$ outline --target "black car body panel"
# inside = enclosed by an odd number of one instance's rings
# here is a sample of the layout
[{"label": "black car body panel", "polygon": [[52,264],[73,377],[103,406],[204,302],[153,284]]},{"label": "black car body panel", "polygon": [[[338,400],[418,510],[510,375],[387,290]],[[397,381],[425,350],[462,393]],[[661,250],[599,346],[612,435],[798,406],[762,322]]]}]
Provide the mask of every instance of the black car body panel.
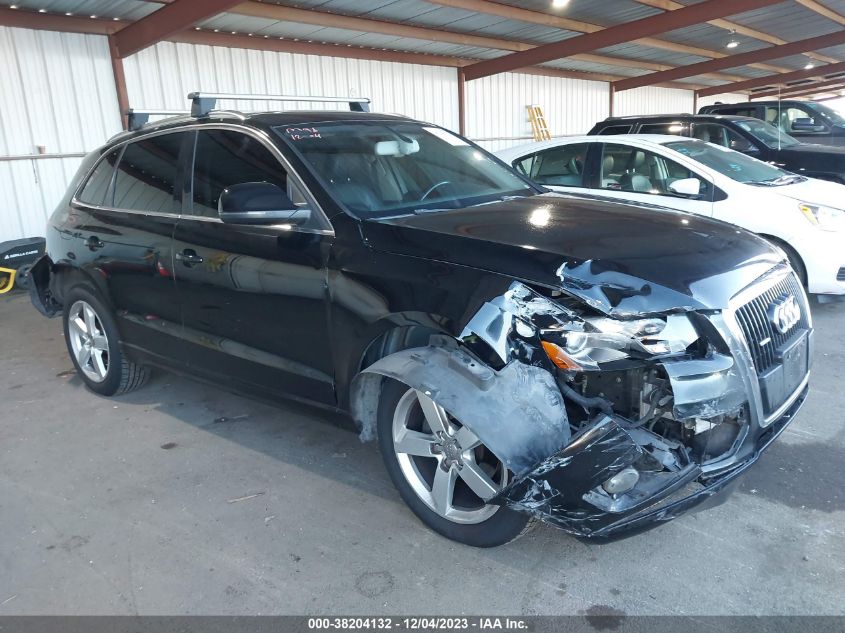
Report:
[{"label": "black car body panel", "polygon": [[[670,210],[645,209],[625,204],[550,194],[467,209],[414,215],[363,223],[363,233],[372,248],[495,272],[550,287],[565,289],[604,313],[623,317],[675,310],[705,309],[715,305],[726,305],[733,288],[746,286],[783,261],[766,242],[725,223]],[[656,243],[661,247],[661,258],[650,257]]]},{"label": "black car body panel", "polygon": [[749,117],[712,114],[691,115],[687,114],[659,115],[620,117],[609,118],[596,124],[588,134],[593,135],[601,135],[619,133],[650,133],[642,131],[644,126],[665,126],[665,131],[659,132],[695,137],[695,125],[699,124],[723,126],[745,141],[741,146],[732,146],[731,148],[800,175],[845,183],[845,148],[825,145],[817,145],[805,138],[806,143],[792,145],[763,142],[741,126],[744,121],[751,121],[757,123],[759,119]]},{"label": "black car body panel", "polygon": [[[759,455],[761,438],[787,424],[807,384],[806,354],[791,371],[802,384],[788,383],[774,410],[762,410],[759,382],[741,324],[730,319],[736,308],[791,274],[781,253],[748,232],[701,216],[544,192],[525,180],[525,196],[450,210],[432,209],[361,219],[353,215],[291,145],[272,132],[279,126],[316,126],[315,121],[408,121],[399,117],[329,112],[268,114],[234,118],[224,115],[176,121],[122,135],[89,156],[48,224],[47,255],[33,267],[31,298],[41,313],[57,315],[69,289],[80,283],[94,289],[115,313],[123,349],[132,360],[163,366],[244,393],[302,400],[352,413],[364,439],[371,439],[384,376],[434,394],[516,473],[514,482],[492,501],[534,515],[582,536],[604,536],[670,519],[722,487],[730,475],[707,487],[707,478],[743,469]],[[197,188],[209,184],[191,172],[197,140],[206,131],[236,134],[220,147],[251,146],[250,162],[223,164],[225,175],[243,169],[245,182],[257,181],[252,170],[271,159],[304,197],[309,225],[222,223],[212,209],[197,213]],[[123,147],[170,133],[187,135],[173,141],[173,170],[127,161]],[[173,178],[169,197],[146,191],[152,210],[119,208],[115,192],[130,177],[146,185]],[[564,346],[577,334],[593,341],[574,368],[564,369],[550,358],[546,344]],[[607,479],[627,468],[642,469],[642,480],[625,494],[601,493]],[[806,299],[799,286],[794,297],[805,319],[783,340],[810,349],[811,329]],[[648,508],[694,480],[707,488],[657,513]],[[117,167],[94,196],[100,203],[84,202],[86,188],[113,154]]]}]

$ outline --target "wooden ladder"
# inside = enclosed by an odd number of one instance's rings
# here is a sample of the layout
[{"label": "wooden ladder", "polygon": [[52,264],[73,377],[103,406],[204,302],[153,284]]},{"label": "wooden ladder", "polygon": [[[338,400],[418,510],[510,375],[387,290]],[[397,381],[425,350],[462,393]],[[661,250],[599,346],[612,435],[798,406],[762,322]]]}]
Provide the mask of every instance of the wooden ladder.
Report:
[{"label": "wooden ladder", "polygon": [[527,107],[529,119],[532,129],[533,139],[536,141],[550,140],[551,136],[542,109],[540,105],[528,105]]}]

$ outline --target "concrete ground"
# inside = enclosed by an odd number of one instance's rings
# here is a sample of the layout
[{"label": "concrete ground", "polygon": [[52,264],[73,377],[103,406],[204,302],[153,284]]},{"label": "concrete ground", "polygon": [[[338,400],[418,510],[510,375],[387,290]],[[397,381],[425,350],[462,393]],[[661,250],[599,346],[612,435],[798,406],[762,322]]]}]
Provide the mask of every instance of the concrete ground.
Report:
[{"label": "concrete ground", "polygon": [[845,502],[843,468],[845,453],[845,305],[814,306],[818,336],[811,398],[797,421],[742,480],[740,490],[719,508],[681,518],[650,532],[611,544],[588,545],[546,526],[514,544],[488,551],[459,546],[428,531],[397,498],[374,444],[363,445],[335,419],[301,406],[275,408],[159,372],[143,390],[111,400],[89,393],[72,370],[58,320],[45,320],[32,309],[25,295],[0,296],[0,614],[575,614],[845,614]]}]

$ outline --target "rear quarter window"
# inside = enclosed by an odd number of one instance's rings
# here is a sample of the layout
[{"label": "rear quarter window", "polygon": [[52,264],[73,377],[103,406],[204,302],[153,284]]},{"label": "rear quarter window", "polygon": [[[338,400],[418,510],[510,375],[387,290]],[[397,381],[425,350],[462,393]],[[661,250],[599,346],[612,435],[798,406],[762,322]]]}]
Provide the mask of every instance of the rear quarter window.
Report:
[{"label": "rear quarter window", "polygon": [[91,174],[79,193],[78,200],[84,203],[97,206],[102,206],[110,189],[114,172],[114,168],[120,154],[121,149],[116,149],[101,159]]}]

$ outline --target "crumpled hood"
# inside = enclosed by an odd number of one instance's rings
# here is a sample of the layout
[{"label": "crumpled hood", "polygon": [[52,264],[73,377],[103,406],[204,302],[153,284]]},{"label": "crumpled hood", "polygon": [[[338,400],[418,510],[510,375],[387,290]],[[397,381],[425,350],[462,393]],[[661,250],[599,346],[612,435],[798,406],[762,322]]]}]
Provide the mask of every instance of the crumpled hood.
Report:
[{"label": "crumpled hood", "polygon": [[822,205],[845,210],[845,185],[816,179],[809,179],[801,183],[765,189],[774,193],[791,198],[797,201],[815,205]]},{"label": "crumpled hood", "polygon": [[783,261],[783,255],[763,240],[735,226],[694,215],[654,207],[636,206],[587,197],[557,194],[547,194],[469,208],[363,221],[363,236],[374,250],[447,262],[495,272],[524,281],[561,288],[604,313],[621,317],[679,310],[717,309],[726,307],[731,297]]}]

